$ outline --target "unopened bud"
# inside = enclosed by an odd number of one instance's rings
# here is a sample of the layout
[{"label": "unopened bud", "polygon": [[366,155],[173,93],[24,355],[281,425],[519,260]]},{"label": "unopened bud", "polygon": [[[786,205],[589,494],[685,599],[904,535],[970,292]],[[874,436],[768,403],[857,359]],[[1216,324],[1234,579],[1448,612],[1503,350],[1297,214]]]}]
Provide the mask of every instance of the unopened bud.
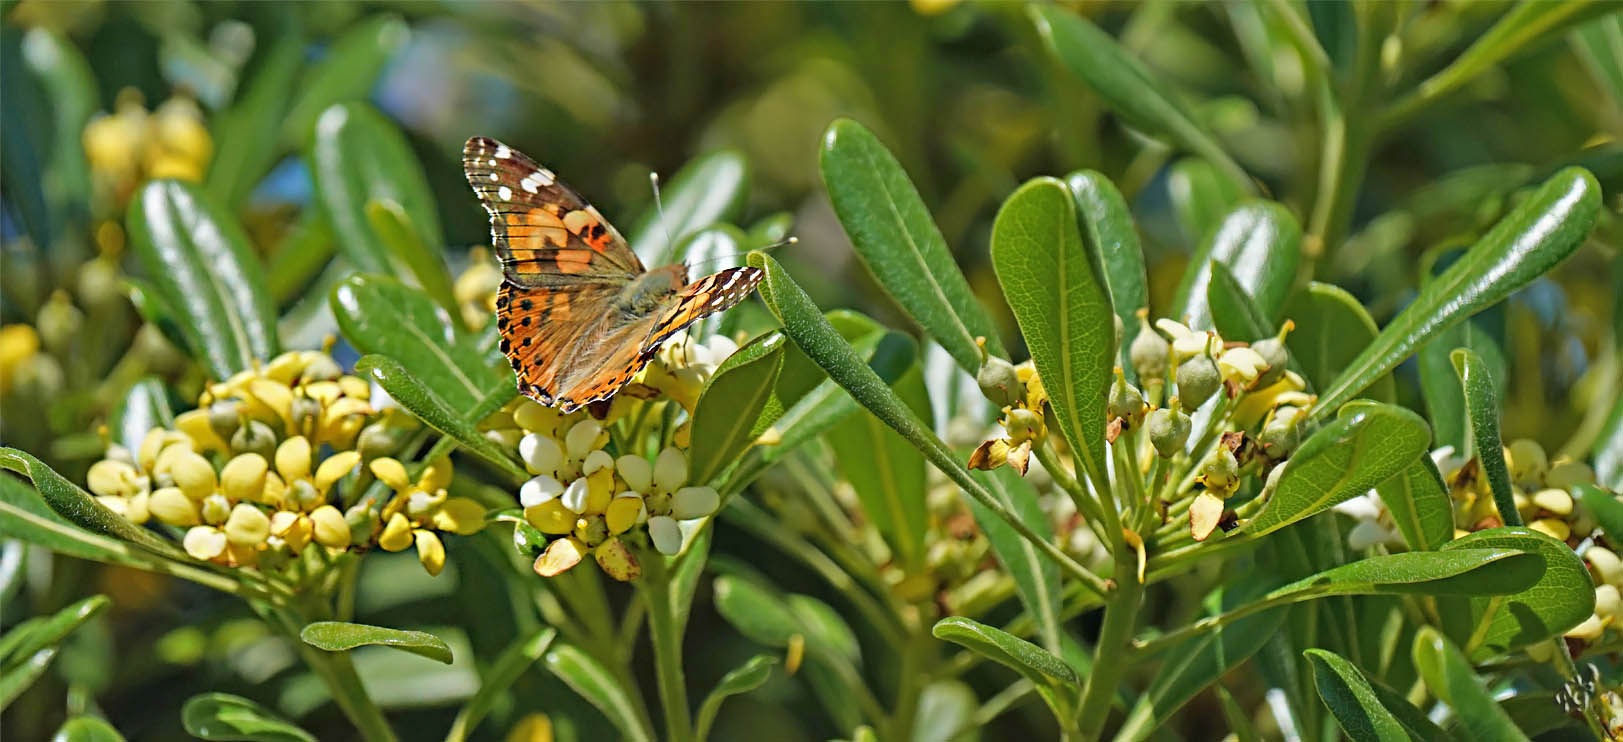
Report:
[{"label": "unopened bud", "polygon": [[1293,454],[1301,441],[1301,429],[1302,409],[1294,406],[1283,406],[1275,410],[1270,420],[1262,429],[1258,437],[1264,454],[1274,460],[1282,460]]},{"label": "unopened bud", "polygon": [[1141,383],[1147,384],[1153,379],[1161,379],[1165,376],[1169,363],[1170,345],[1156,330],[1150,328],[1145,317],[1140,317],[1141,329],[1129,347],[1129,357]]},{"label": "unopened bud", "polygon": [[1000,407],[1012,406],[1024,397],[1023,384],[1019,381],[1015,367],[1006,360],[993,356],[988,356],[976,375],[976,382],[987,399]]},{"label": "unopened bud", "polygon": [[1273,384],[1283,377],[1289,362],[1289,354],[1285,344],[1281,338],[1267,338],[1251,344],[1250,348],[1260,356],[1268,365],[1252,385],[1253,388],[1263,388]]},{"label": "unopened bud", "polygon": [[1137,428],[1143,421],[1147,412],[1147,406],[1141,393],[1136,387],[1126,382],[1125,376],[1118,367],[1115,381],[1111,389],[1107,404],[1107,419],[1122,419],[1127,429]]},{"label": "unopened bud", "polygon": [[1147,418],[1146,429],[1151,442],[1161,457],[1169,458],[1185,449],[1192,425],[1190,417],[1180,409],[1169,406],[1152,411]]},{"label": "unopened bud", "polygon": [[1184,410],[1192,412],[1197,409],[1218,390],[1221,384],[1221,375],[1212,360],[1207,355],[1198,355],[1188,359],[1178,366],[1175,376],[1178,397]]},{"label": "unopened bud", "polygon": [[277,437],[269,425],[257,420],[250,420],[237,428],[230,438],[230,444],[233,452],[237,454],[248,453],[256,453],[269,460],[273,459],[278,445]]}]

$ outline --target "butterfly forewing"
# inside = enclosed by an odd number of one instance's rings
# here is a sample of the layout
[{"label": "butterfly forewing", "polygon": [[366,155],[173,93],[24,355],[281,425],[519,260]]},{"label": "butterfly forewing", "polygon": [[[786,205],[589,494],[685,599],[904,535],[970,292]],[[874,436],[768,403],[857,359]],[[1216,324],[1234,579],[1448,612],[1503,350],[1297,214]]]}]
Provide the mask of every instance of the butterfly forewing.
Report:
[{"label": "butterfly forewing", "polygon": [[686,286],[677,296],[671,306],[662,312],[644,344],[645,352],[654,353],[665,340],[697,320],[732,307],[748,296],[765,276],[762,270],[751,267],[738,267],[724,270],[705,277]]}]

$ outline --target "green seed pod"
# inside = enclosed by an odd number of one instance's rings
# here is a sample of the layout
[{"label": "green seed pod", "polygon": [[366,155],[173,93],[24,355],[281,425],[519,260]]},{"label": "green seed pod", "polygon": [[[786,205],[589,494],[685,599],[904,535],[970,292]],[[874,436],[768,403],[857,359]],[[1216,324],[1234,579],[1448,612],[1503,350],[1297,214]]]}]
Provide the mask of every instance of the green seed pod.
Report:
[{"label": "green seed pod", "polygon": [[1170,345],[1157,331],[1150,327],[1144,318],[1140,318],[1141,329],[1129,347],[1129,357],[1141,383],[1147,383],[1151,380],[1163,379],[1168,367],[1170,354]]},{"label": "green seed pod", "polygon": [[366,460],[394,455],[405,445],[412,431],[390,424],[386,419],[365,426],[357,436],[356,448]]},{"label": "green seed pod", "polygon": [[351,531],[351,543],[364,545],[370,543],[378,529],[379,518],[369,499],[351,507],[345,513],[345,520]]},{"label": "green seed pod", "polygon": [[1190,358],[1178,366],[1175,375],[1178,396],[1184,410],[1192,412],[1218,391],[1221,384],[1221,374],[1209,356],[1199,355]]},{"label": "green seed pod", "polygon": [[1251,344],[1251,349],[1263,358],[1268,364],[1267,369],[1261,373],[1253,384],[1251,388],[1261,389],[1273,384],[1282,378],[1287,369],[1289,358],[1288,349],[1281,338],[1267,338]]},{"label": "green seed pod", "polygon": [[98,314],[103,314],[107,309],[121,305],[126,299],[119,277],[119,271],[116,261],[104,255],[84,263],[79,270],[76,283],[77,294],[86,307]]},{"label": "green seed pod", "polygon": [[976,375],[976,381],[985,397],[1000,407],[1006,407],[1014,404],[1024,397],[1023,385],[1019,380],[1015,367],[1006,360],[993,356],[988,356]]},{"label": "green seed pod", "polygon": [[1238,484],[1239,464],[1233,453],[1225,448],[1220,448],[1216,456],[1211,457],[1202,467],[1200,479],[1207,489],[1225,496],[1233,491]]},{"label": "green seed pod", "polygon": [[248,420],[234,431],[229,440],[233,454],[256,453],[264,457],[267,461],[274,460],[275,452],[279,442],[272,428],[266,423],[256,420]]},{"label": "green seed pod", "polygon": [[1005,422],[1005,427],[1011,440],[1017,443],[1028,441],[1042,434],[1044,426],[1042,416],[1033,411],[1022,408],[1012,408],[1009,413]]},{"label": "green seed pod", "polygon": [[1146,424],[1146,429],[1151,442],[1161,457],[1169,458],[1184,450],[1191,431],[1192,423],[1190,417],[1180,409],[1169,406],[1155,410],[1149,414]]},{"label": "green seed pod", "polygon": [[307,397],[297,396],[292,400],[291,409],[291,416],[294,428],[307,438],[314,438],[319,427],[323,407],[319,401]]},{"label": "green seed pod", "polygon": [[241,403],[237,400],[219,400],[210,405],[208,409],[208,422],[212,430],[223,440],[230,441],[234,436],[242,422],[240,411]]},{"label": "green seed pod", "polygon": [[291,484],[285,497],[291,502],[297,504],[300,509],[307,512],[324,503],[324,498],[310,481],[303,479],[298,479]]},{"label": "green seed pod", "polygon": [[1141,393],[1136,387],[1127,383],[1123,374],[1118,370],[1115,382],[1112,386],[1107,405],[1107,419],[1122,419],[1128,429],[1136,428],[1142,423],[1147,413],[1147,406]]}]

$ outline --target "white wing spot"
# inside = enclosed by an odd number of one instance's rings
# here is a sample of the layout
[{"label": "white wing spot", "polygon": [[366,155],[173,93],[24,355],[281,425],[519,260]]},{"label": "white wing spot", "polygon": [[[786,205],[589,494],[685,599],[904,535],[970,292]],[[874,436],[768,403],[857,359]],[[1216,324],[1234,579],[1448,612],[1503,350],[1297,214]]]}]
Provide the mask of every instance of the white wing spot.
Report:
[{"label": "white wing spot", "polygon": [[506,159],[511,157],[512,153],[509,147],[505,145],[499,145],[495,153],[495,157],[499,159]]},{"label": "white wing spot", "polygon": [[500,163],[495,159],[491,159],[487,161],[491,167],[496,167]]},{"label": "white wing spot", "polygon": [[511,200],[512,196],[512,192],[510,188],[506,186],[501,186],[498,192],[498,195],[501,200]]},{"label": "white wing spot", "polygon": [[555,176],[549,169],[541,168],[536,171],[532,176],[540,185],[552,185],[555,181]]},{"label": "white wing spot", "polygon": [[539,184],[533,179],[534,176],[523,178],[520,182],[521,187],[528,192],[534,194],[538,193]]},{"label": "white wing spot", "polygon": [[494,172],[489,174],[490,179],[492,182],[501,180],[498,174]]}]

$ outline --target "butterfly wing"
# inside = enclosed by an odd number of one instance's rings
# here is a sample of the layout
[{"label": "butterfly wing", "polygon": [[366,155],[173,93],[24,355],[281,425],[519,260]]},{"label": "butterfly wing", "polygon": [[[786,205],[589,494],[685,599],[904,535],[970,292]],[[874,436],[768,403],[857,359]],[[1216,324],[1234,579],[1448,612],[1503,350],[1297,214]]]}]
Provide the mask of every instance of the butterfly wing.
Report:
[{"label": "butterfly wing", "polygon": [[646,270],[619,232],[592,206],[556,178],[552,172],[518,151],[487,137],[473,137],[466,142],[463,154],[464,174],[490,216],[493,244],[508,279],[522,286],[559,286],[604,282],[622,284]]},{"label": "butterfly wing", "polygon": [[659,316],[642,345],[643,352],[651,356],[670,337],[697,320],[732,307],[748,296],[764,277],[763,270],[752,267],[738,267],[724,270],[705,277],[686,286],[674,297],[672,302]]}]

